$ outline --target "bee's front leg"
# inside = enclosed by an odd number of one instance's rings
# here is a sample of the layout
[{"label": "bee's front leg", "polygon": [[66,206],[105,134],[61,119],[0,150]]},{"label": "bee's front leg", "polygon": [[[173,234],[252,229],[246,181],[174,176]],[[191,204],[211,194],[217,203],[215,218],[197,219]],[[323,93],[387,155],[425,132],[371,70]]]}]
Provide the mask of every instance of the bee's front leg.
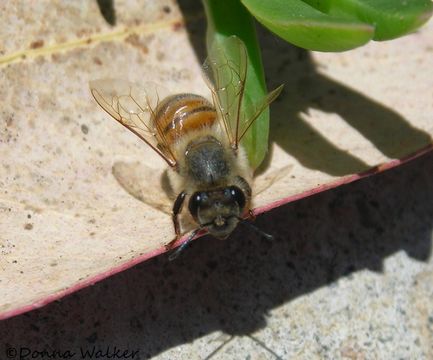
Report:
[{"label": "bee's front leg", "polygon": [[182,209],[186,195],[186,191],[182,191],[177,197],[173,205],[172,214],[172,219],[175,233],[176,237],[166,245],[165,246],[167,250],[171,249],[176,241],[180,238],[181,234],[179,220],[178,216],[182,210]]}]

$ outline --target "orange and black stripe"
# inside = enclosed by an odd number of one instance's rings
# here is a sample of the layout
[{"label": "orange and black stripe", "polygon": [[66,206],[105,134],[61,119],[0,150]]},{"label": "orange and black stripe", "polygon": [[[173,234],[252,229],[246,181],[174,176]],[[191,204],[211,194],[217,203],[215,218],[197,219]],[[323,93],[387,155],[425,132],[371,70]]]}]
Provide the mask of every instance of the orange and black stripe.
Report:
[{"label": "orange and black stripe", "polygon": [[154,121],[160,137],[165,139],[168,146],[175,142],[181,137],[188,132],[194,130],[207,126],[211,126],[216,121],[217,117],[215,109],[208,100],[198,95],[190,94],[178,94],[166,98],[159,104],[155,112]]}]

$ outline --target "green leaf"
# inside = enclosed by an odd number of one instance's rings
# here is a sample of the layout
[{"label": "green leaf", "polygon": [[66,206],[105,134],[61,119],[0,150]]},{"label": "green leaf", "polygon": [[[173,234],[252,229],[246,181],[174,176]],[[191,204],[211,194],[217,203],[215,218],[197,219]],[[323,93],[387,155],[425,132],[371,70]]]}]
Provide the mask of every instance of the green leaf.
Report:
[{"label": "green leaf", "polygon": [[429,0],[269,0],[265,1],[257,0],[241,0],[248,9],[260,22],[285,40],[306,49],[324,51],[342,51],[360,46],[372,39],[377,40],[387,40],[402,36],[413,31],[425,23],[431,17],[433,10],[433,3]]},{"label": "green leaf", "polygon": [[[433,3],[429,0],[331,0],[320,0],[321,7],[325,9],[326,13],[335,16],[340,16],[349,19],[356,19],[375,26],[374,40],[386,40],[399,37],[413,31],[425,23],[431,17],[433,9]],[[319,1],[308,0],[309,3],[319,3]]]},{"label": "green leaf", "polygon": [[[225,41],[220,41],[233,35],[238,36],[244,43],[246,47],[248,55],[248,67],[245,91],[245,97],[252,99],[262,99],[267,93],[259,47],[256,36],[253,18],[238,0],[225,1],[217,0],[203,0],[204,4],[208,23],[207,34],[208,51],[213,43],[217,42],[223,47]],[[242,140],[242,145],[246,149],[250,163],[252,168],[257,168],[263,160],[268,150],[269,120],[269,109],[265,109],[261,115],[256,120]],[[248,106],[246,101],[243,106]],[[248,109],[243,109],[243,111],[248,111]],[[230,48],[225,50],[229,52]]]},{"label": "green leaf", "polygon": [[341,51],[351,49],[363,45],[373,38],[374,34],[374,26],[365,23],[356,19],[348,19],[342,16],[333,16],[326,14],[303,1],[299,0],[242,0],[242,2],[251,13],[260,22],[285,40],[298,46],[312,50],[327,51]]}]

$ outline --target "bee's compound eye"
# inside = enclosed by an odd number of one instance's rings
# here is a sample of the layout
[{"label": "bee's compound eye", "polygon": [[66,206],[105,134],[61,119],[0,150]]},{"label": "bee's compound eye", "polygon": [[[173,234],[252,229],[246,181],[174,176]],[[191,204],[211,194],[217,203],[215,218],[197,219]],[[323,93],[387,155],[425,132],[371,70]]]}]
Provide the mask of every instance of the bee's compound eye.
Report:
[{"label": "bee's compound eye", "polygon": [[233,186],[227,189],[230,191],[230,195],[232,199],[234,199],[237,203],[240,209],[243,209],[245,205],[246,201],[245,196],[241,189],[235,186]]},{"label": "bee's compound eye", "polygon": [[195,219],[197,216],[197,214],[199,206],[201,205],[204,199],[203,193],[199,192],[195,192],[191,197],[189,201],[189,205],[188,206],[191,214]]}]

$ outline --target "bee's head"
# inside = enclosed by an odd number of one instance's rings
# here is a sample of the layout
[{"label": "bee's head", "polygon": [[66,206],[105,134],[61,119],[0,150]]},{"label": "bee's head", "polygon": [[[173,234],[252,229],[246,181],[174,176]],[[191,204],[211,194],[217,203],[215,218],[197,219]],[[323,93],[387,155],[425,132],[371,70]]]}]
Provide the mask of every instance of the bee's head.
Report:
[{"label": "bee's head", "polygon": [[246,199],[245,195],[241,189],[235,186],[231,186],[225,188],[209,191],[199,191],[194,193],[189,200],[189,210],[194,219],[203,227],[207,228],[210,234],[220,239],[226,239],[236,227],[246,204]]}]

